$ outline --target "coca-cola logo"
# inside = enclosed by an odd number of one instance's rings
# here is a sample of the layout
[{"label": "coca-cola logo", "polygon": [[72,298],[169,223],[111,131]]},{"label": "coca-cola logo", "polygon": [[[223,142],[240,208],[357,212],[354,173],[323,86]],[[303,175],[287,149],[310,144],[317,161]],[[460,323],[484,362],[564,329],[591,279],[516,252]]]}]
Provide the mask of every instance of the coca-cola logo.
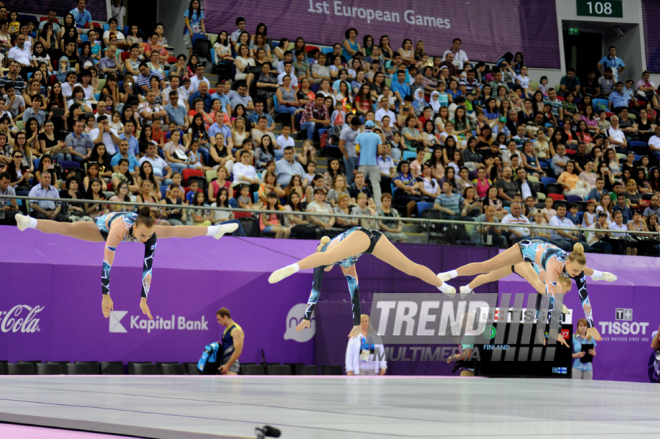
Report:
[{"label": "coca-cola logo", "polygon": [[0,330],[4,333],[12,332],[33,333],[40,331],[39,324],[39,319],[34,317],[46,307],[41,306],[17,305],[8,311],[0,311]]}]

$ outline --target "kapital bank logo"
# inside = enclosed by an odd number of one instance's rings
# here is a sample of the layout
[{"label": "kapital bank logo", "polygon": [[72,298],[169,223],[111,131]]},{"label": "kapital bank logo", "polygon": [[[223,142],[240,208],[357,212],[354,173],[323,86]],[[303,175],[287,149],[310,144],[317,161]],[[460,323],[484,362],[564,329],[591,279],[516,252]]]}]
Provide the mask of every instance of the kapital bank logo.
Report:
[{"label": "kapital bank logo", "polygon": [[28,305],[16,305],[8,311],[0,311],[0,331],[4,333],[15,333],[19,332],[24,333],[34,333],[40,331],[39,325],[40,319],[36,317],[46,307],[37,305],[33,307]]},{"label": "kapital bank logo", "polygon": [[[202,314],[200,320],[189,320],[185,317],[172,315],[168,320],[157,316],[152,320],[141,318],[141,315],[130,316],[130,322],[129,329],[145,330],[149,333],[153,330],[194,330],[201,331],[208,330],[208,322]],[[127,315],[128,311],[111,311],[109,321],[109,333],[127,333],[128,331],[121,321]]]}]

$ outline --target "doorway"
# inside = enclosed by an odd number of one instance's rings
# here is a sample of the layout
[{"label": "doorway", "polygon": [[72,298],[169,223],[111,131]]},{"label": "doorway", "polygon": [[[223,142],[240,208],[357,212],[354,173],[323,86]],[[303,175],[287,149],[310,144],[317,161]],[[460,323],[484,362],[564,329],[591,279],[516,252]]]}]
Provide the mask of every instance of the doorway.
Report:
[{"label": "doorway", "polygon": [[598,32],[580,31],[579,35],[569,35],[568,28],[563,28],[563,34],[565,61],[566,68],[572,67],[576,69],[576,74],[582,83],[586,82],[588,73],[595,72],[598,78],[600,75],[597,68],[597,64],[602,57],[603,39],[603,34]]}]

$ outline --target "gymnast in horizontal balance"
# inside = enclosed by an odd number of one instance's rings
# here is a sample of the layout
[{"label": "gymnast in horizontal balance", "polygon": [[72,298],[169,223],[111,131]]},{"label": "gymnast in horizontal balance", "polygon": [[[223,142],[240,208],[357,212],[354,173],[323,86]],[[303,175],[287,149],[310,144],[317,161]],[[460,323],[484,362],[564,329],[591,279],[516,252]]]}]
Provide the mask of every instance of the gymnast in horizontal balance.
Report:
[{"label": "gymnast in horizontal balance", "polygon": [[85,222],[65,223],[48,220],[37,219],[19,214],[15,215],[17,226],[21,231],[32,228],[48,234],[57,234],[91,242],[105,242],[101,281],[103,298],[102,303],[103,314],[107,319],[113,309],[113,303],[110,297],[110,272],[117,246],[122,242],[138,242],[145,245],[142,279],[142,284],[140,308],[149,319],[154,320],[146,303],[152,278],[152,266],[158,238],[191,238],[201,236],[212,236],[218,240],[225,234],[231,233],[237,229],[238,224],[224,224],[206,227],[188,226],[166,226],[156,225],[149,207],[141,207],[138,213],[115,212],[98,217],[95,222]]},{"label": "gymnast in horizontal balance", "polygon": [[339,265],[347,280],[351,297],[353,320],[353,328],[349,335],[349,339],[358,336],[360,332],[360,317],[361,319],[358,280],[355,264],[362,254],[370,254],[397,269],[407,274],[418,278],[438,288],[441,292],[451,295],[455,295],[456,289],[444,282],[432,271],[428,268],[412,261],[400,252],[381,231],[359,227],[354,227],[333,238],[323,237],[315,253],[295,263],[282,268],[272,273],[269,278],[269,283],[276,283],[301,270],[314,268],[312,291],[308,300],[308,305],[303,320],[296,328],[297,332],[309,327],[311,317],[320,295],[323,276],[324,271],[330,271],[335,265]]},{"label": "gymnast in horizontal balance", "polygon": [[487,261],[469,264],[452,271],[437,274],[444,282],[458,276],[468,276],[476,274],[480,274],[467,285],[459,287],[462,296],[472,293],[474,289],[483,284],[496,281],[514,273],[524,278],[539,294],[536,303],[536,312],[538,316],[543,294],[547,294],[549,301],[549,319],[551,318],[556,294],[564,294],[570,290],[572,284],[559,281],[563,278],[575,279],[582,306],[588,326],[587,333],[599,341],[602,339],[594,325],[592,310],[588,295],[586,276],[595,281],[603,280],[610,282],[617,280],[617,276],[608,272],[602,272],[586,267],[586,258],[582,244],[576,242],[571,253],[566,252],[556,246],[540,240],[523,240],[501,253]]}]

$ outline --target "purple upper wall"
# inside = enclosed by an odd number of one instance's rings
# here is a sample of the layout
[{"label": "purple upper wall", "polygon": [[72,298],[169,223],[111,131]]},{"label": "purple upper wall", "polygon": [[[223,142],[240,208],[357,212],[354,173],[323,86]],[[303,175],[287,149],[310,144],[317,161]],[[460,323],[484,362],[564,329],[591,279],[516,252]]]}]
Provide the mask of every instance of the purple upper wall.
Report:
[{"label": "purple upper wall", "polygon": [[[62,18],[73,9],[77,7],[77,2],[73,0],[5,0],[4,3],[8,11],[17,10],[24,14],[47,15],[48,9],[53,9],[56,11],[61,23]],[[87,0],[86,5],[86,9],[90,12],[93,21],[102,23],[107,21],[107,15],[106,2],[103,0]]]},{"label": "purple upper wall", "polygon": [[240,0],[231,2],[209,2],[205,4],[205,23],[208,31],[215,33],[225,30],[231,33],[236,30],[235,19],[240,16],[246,18],[246,31],[253,35],[258,23],[262,22],[268,27],[268,36],[276,41],[285,36],[293,42],[299,35],[311,43],[324,44],[343,43],[345,31],[352,27],[358,29],[358,40],[362,46],[362,36],[369,34],[373,36],[377,45],[381,35],[389,35],[392,49],[398,50],[405,38],[411,39],[414,46],[418,40],[424,40],[426,52],[432,56],[442,55],[451,47],[453,38],[460,38],[470,60],[496,62],[504,53],[521,51],[525,56],[525,63],[531,67],[560,68],[555,0],[475,0],[468,2],[458,0],[432,1],[410,0],[402,2],[395,0],[380,0],[376,2],[304,0],[284,0],[276,2],[264,0]]}]

